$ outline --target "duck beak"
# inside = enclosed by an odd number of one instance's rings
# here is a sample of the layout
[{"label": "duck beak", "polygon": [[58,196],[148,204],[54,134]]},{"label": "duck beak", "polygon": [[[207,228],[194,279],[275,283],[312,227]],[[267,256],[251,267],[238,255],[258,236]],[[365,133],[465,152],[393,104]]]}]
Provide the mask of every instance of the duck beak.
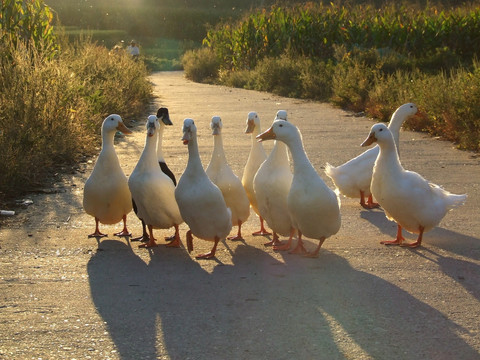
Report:
[{"label": "duck beak", "polygon": [[188,145],[189,139],[189,135],[188,137],[187,132],[184,132],[182,137],[181,139],[183,143],[183,145]]},{"label": "duck beak", "polygon": [[123,134],[128,135],[132,134],[132,131],[127,128],[123,122],[119,122],[117,128],[116,128],[117,130],[122,132]]},{"label": "duck beak", "polygon": [[371,145],[373,142],[377,141],[376,137],[374,132],[371,132],[367,138],[361,145],[363,147]]},{"label": "duck beak", "polygon": [[212,135],[218,135],[220,134],[220,130],[218,126],[216,126],[212,128]]},{"label": "duck beak", "polygon": [[246,127],[245,133],[248,134],[252,133],[255,127],[255,124],[253,120],[248,120],[247,125],[247,129]]},{"label": "duck beak", "polygon": [[173,125],[173,124],[168,114],[167,114],[161,118],[162,122],[166,125]]},{"label": "duck beak", "polygon": [[256,136],[256,137],[260,143],[261,142],[265,140],[271,140],[276,138],[276,134],[274,132],[272,127],[269,128],[269,129],[262,133]]}]

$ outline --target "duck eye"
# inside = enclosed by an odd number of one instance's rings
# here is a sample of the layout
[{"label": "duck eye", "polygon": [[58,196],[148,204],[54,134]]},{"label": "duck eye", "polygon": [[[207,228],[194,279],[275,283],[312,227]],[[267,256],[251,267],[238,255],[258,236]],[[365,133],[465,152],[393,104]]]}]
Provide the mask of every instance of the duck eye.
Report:
[{"label": "duck eye", "polygon": [[378,130],[380,131],[380,132],[384,130],[382,128]]},{"label": "duck eye", "polygon": [[283,124],[280,124],[279,127],[283,127]]}]

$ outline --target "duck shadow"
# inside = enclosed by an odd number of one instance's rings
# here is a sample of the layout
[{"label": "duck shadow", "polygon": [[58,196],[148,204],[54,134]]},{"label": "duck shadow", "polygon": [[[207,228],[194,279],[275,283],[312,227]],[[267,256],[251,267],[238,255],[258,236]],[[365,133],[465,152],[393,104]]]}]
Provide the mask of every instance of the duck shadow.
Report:
[{"label": "duck shadow", "polygon": [[[310,311],[312,317],[328,319],[330,331],[334,334],[336,344],[347,344],[346,349],[355,354],[344,352],[341,356],[358,358],[385,359],[448,359],[460,356],[466,359],[476,359],[479,353],[459,337],[458,333],[468,333],[468,329],[463,328],[447,318],[442,312],[416,298],[401,288],[377,276],[357,270],[350,266],[347,260],[322,248],[318,259],[305,259],[296,255],[284,253],[285,265],[285,272],[295,279],[293,283],[298,284],[298,288],[290,291],[301,305],[295,312]],[[345,349],[340,345],[340,351]]]},{"label": "duck shadow", "polygon": [[[471,294],[480,300],[480,266],[473,262],[442,254],[427,245],[419,248],[405,248],[406,251],[411,251],[437,264],[443,273],[447,275],[466,289]],[[453,253],[476,261],[480,260],[480,239],[461,234],[442,228],[437,227],[427,233],[428,237],[425,243],[432,245],[449,253]],[[363,211],[360,216],[369,221],[380,229],[383,233],[388,234],[393,238],[396,236],[396,223],[387,220],[383,212],[371,212]]]},{"label": "duck shadow", "polygon": [[[373,358],[453,358],[459,354],[467,360],[479,355],[455,333],[464,331],[435,309],[416,299],[401,289],[375,276],[354,269],[341,257],[322,249],[319,259],[306,259],[292,255],[285,255],[284,262],[257,248],[242,244],[231,250],[233,265],[192,260],[183,249],[168,249],[161,247],[151,250],[148,264],[123,242],[105,239],[101,245],[104,250],[95,254],[87,265],[93,302],[104,321],[122,359],[168,357],[172,359],[258,358],[267,359],[316,358],[343,359],[348,355],[342,345],[347,339]],[[412,341],[410,336],[404,334],[413,334],[420,341]]]},{"label": "duck shadow", "polygon": [[[447,251],[476,260],[480,260],[480,238],[465,235],[440,227],[436,227],[424,235],[422,244],[430,244]],[[383,211],[360,211],[360,217],[368,221],[374,225],[383,233],[388,235],[393,239],[396,235],[397,227],[396,223],[387,219]],[[404,236],[416,239],[417,234],[411,234],[404,230]],[[414,249],[409,249],[414,251]]]}]

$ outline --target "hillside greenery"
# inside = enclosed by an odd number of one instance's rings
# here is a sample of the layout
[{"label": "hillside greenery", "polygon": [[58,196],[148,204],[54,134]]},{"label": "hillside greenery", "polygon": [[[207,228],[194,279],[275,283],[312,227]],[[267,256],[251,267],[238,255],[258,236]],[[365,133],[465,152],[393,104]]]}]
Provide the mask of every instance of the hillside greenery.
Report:
[{"label": "hillside greenery", "polygon": [[480,151],[480,108],[477,101],[480,90],[479,48],[480,38],[480,7],[472,3],[454,7],[436,6],[389,5],[379,8],[372,5],[326,5],[311,2],[295,7],[274,6],[254,12],[233,23],[222,23],[209,30],[203,42],[203,48],[189,51],[182,57],[186,76],[194,80],[272,92],[280,95],[328,101],[356,112],[364,111],[375,118],[386,121],[398,106],[406,102],[416,102],[429,117],[414,119],[406,125],[412,129],[428,132],[454,142],[462,149]]}]

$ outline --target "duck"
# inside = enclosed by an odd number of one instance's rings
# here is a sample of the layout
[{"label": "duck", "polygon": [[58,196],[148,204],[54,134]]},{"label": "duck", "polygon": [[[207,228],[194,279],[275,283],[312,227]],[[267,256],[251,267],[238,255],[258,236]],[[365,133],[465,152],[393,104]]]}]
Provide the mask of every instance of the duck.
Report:
[{"label": "duck", "polygon": [[[466,201],[467,195],[463,194],[459,195],[450,193],[439,186],[428,181],[416,172],[405,170],[400,162],[393,133],[385,124],[380,123],[373,125],[367,138],[360,146],[368,146],[376,142],[381,150],[374,164],[371,187],[372,193],[384,210],[387,218],[397,223],[397,235],[395,240],[380,242],[386,245],[398,245],[415,248],[421,245],[424,232],[428,231],[437,226],[446,214],[451,210],[462,205]],[[405,242],[402,233],[402,229],[418,234],[417,240],[411,243]]]},{"label": "duck", "polygon": [[[162,172],[166,174],[170,178],[176,187],[176,178],[175,176],[166,163],[164,158],[163,151],[163,134],[165,126],[169,126],[173,125],[173,124],[170,118],[168,108],[162,107],[158,109],[156,117],[159,122],[158,138],[157,147],[157,153],[158,163]],[[144,221],[140,218],[142,225],[142,235],[138,237],[132,238],[131,241],[149,241],[149,236],[147,231],[147,227]],[[132,203],[134,212],[138,216],[136,204],[132,198]],[[168,240],[175,240],[176,235],[165,238]]]},{"label": "duck", "polygon": [[[290,253],[300,253],[307,257],[317,257],[320,249],[326,239],[339,231],[341,225],[340,198],[333,190],[328,187],[316,171],[308,158],[304,148],[301,134],[298,128],[289,122],[281,120],[275,120],[270,128],[257,136],[258,141],[275,140],[284,142],[289,148],[293,163],[293,178],[287,200],[287,204],[293,228],[297,230],[298,240],[296,247]],[[315,250],[308,252],[303,244],[302,236],[318,240],[319,244]]]},{"label": "duck", "polygon": [[[331,178],[338,192],[347,197],[352,198],[356,198],[360,197],[360,204],[363,208],[370,209],[378,207],[378,203],[374,202],[370,187],[374,163],[379,153],[379,147],[375,146],[343,164],[339,166],[335,167],[327,163],[325,167],[325,172],[327,176]],[[392,115],[388,126],[394,137],[396,145],[399,150],[399,142],[400,130],[404,122],[409,118],[415,115],[422,115],[417,106],[413,103],[406,103],[397,108]],[[367,196],[367,201],[364,200]]]},{"label": "duck", "polygon": [[131,196],[126,177],[120,165],[114,146],[114,141],[115,133],[119,131],[126,135],[130,135],[133,132],[126,127],[120,115],[116,114],[111,114],[104,119],[101,129],[102,147],[99,155],[92,171],[84,186],[83,199],[83,207],[86,213],[94,217],[95,221],[95,231],[87,237],[95,237],[99,238],[108,236],[99,230],[99,223],[106,224],[115,224],[123,220],[123,227],[122,231],[115,233],[116,236],[130,236],[131,234],[127,228],[127,216],[132,209]]},{"label": "duck", "polygon": [[188,159],[186,167],[178,182],[175,192],[175,196],[183,219],[190,229],[186,232],[187,249],[189,253],[193,250],[193,234],[201,239],[214,242],[214,244],[210,252],[202,254],[196,256],[197,259],[209,259],[215,257],[216,249],[219,241],[224,241],[229,234],[232,228],[232,215],[231,211],[227,206],[221,191],[209,178],[202,165],[198,149],[197,128],[193,119],[187,117],[184,121],[182,130],[183,134],[182,138],[183,144],[188,146]]},{"label": "duck", "polygon": [[261,143],[256,140],[256,136],[260,134],[261,131],[259,115],[254,111],[250,111],[247,116],[247,126],[245,130],[245,134],[251,134],[251,141],[252,143],[248,158],[246,163],[241,181],[250,203],[250,205],[259,218],[260,224],[260,229],[251,235],[258,236],[272,235],[267,231],[264,225],[264,220],[259,211],[256,197],[253,184],[254,178],[261,164],[267,159],[267,155]]},{"label": "duck", "polygon": [[[272,246],[276,250],[288,250],[290,246],[295,231],[292,226],[287,205],[287,199],[293,176],[290,165],[287,148],[286,144],[280,141],[275,141],[272,150],[265,161],[261,164],[254,178],[253,184],[259,212],[262,217],[273,231],[273,237],[272,241],[266,243],[265,246]],[[276,115],[276,119],[287,121],[287,111],[283,110],[279,110]],[[282,245],[279,239],[279,234],[283,236],[290,236],[286,245]]]},{"label": "duck", "polygon": [[174,194],[175,186],[170,178],[161,169],[158,165],[157,154],[157,142],[160,141],[158,134],[160,130],[160,125],[158,119],[155,115],[150,115],[147,120],[146,125],[146,137],[144,149],[128,181],[128,185],[137,209],[137,216],[145,223],[149,230],[148,243],[139,245],[139,247],[149,248],[157,246],[153,232],[153,229],[167,229],[173,226],[175,229],[175,237],[173,241],[166,246],[180,247],[179,225],[183,222]]},{"label": "duck", "polygon": [[220,116],[213,116],[210,124],[214,141],[214,147],[211,159],[206,169],[206,173],[210,180],[221,190],[227,206],[231,210],[232,216],[232,226],[238,226],[237,235],[226,238],[230,240],[244,240],[241,233],[242,224],[247,220],[250,214],[250,204],[245,190],[239,178],[234,173],[227,162],[223,146],[222,131],[223,124]]}]

